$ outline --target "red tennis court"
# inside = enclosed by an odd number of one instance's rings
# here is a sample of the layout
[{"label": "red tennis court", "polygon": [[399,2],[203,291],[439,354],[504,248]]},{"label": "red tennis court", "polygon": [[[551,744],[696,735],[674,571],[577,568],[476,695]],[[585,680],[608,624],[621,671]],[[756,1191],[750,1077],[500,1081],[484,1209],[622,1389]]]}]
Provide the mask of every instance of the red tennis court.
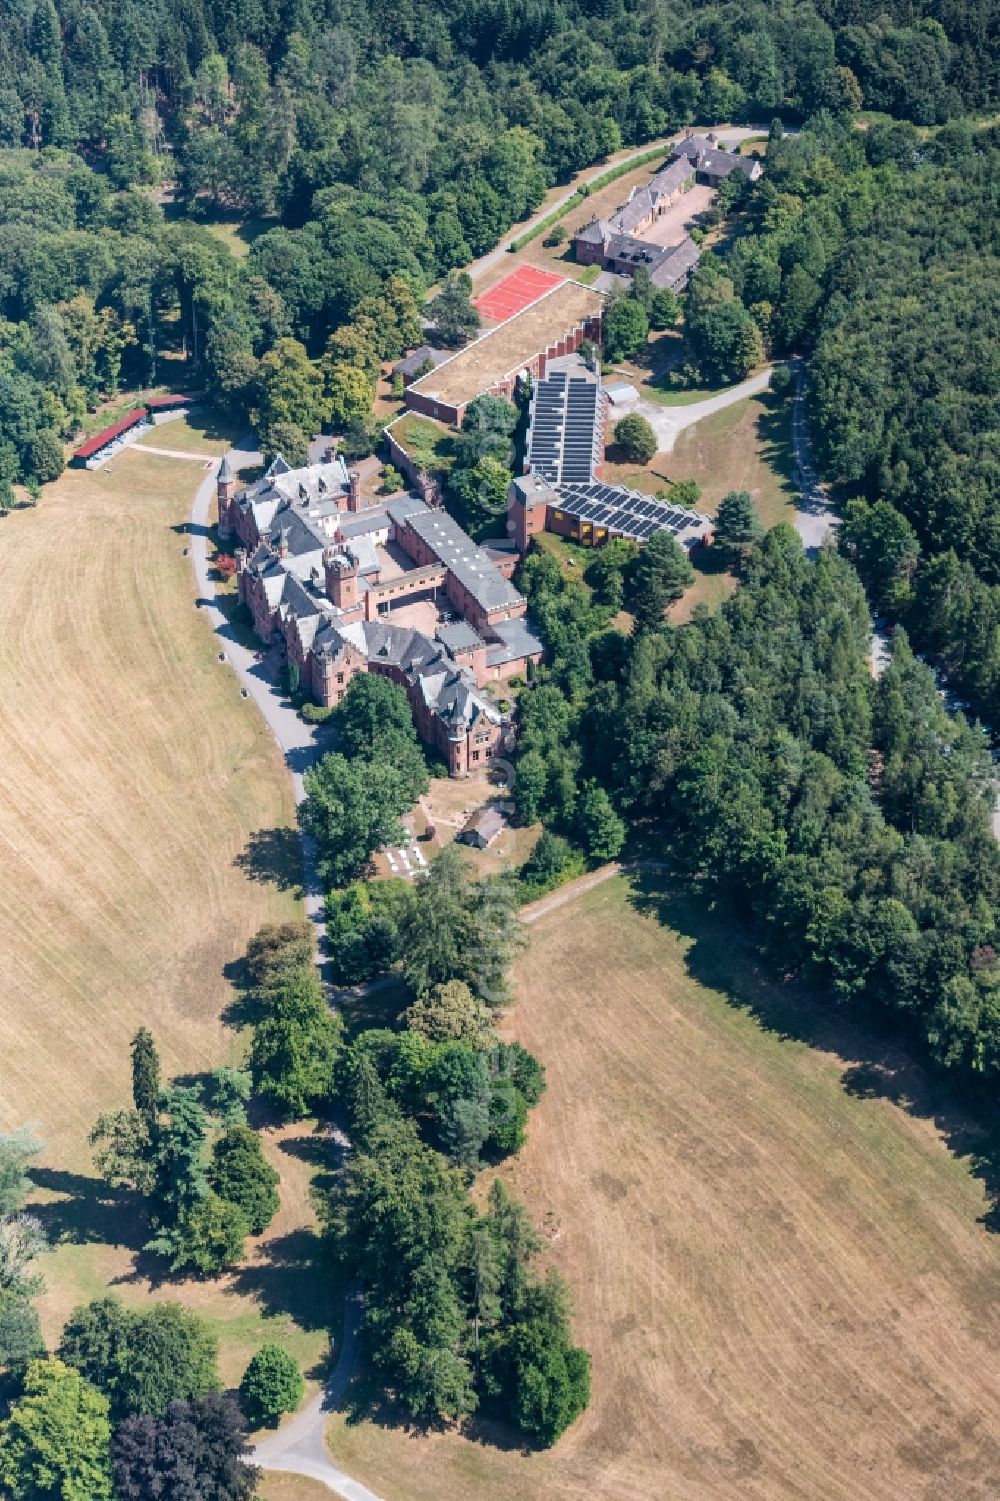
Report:
[{"label": "red tennis court", "polygon": [[473,299],[475,306],[483,317],[493,322],[502,322],[531,305],[543,294],[564,281],[565,277],[528,265],[522,265],[478,298]]}]

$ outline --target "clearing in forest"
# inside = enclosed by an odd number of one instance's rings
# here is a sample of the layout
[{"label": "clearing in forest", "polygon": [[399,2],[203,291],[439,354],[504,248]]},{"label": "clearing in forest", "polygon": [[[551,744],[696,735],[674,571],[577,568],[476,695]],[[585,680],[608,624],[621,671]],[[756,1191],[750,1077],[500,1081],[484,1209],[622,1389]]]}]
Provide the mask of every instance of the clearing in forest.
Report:
[{"label": "clearing in forest", "polygon": [[[219,644],[196,607],[186,519],[204,466],[126,449],[102,472],[68,471],[33,510],[19,510],[1,522],[5,572],[0,597],[0,842],[5,876],[0,897],[0,1128],[36,1121],[47,1147],[38,1177],[42,1217],[57,1246],[42,1268],[49,1288],[40,1305],[46,1334],[54,1338],[69,1307],[128,1274],[141,1229],[99,1191],[85,1137],[98,1112],[130,1102],[129,1038],[143,1022],[156,1034],[166,1076],[236,1061],[241,1044],[219,1018],[234,995],[224,973],[262,922],[297,916],[295,891],[278,889],[266,873],[239,864],[256,831],[289,828],[294,818],[290,781],[277,748],[231,672],[218,661]],[[237,1294],[210,1283],[181,1294],[208,1315],[241,1352],[261,1342],[261,1307],[280,1307],[282,1271],[236,1273]],[[287,1145],[279,1133],[267,1133],[266,1149],[282,1173],[285,1208],[272,1233],[301,1239],[286,1246],[286,1262],[304,1251],[300,1228],[311,1221],[306,1192],[312,1149]],[[307,1363],[324,1347],[322,1331],[291,1342]],[[126,1298],[149,1296],[141,1279],[118,1288]],[[239,1362],[223,1358],[224,1374],[239,1375]],[[158,1295],[179,1295],[169,1282]],[[293,1326],[283,1317],[276,1336]]]},{"label": "clearing in forest", "polygon": [[335,1419],[328,1434],[334,1456],[352,1475],[395,1501],[556,1501],[916,1501],[985,1501],[1000,1489],[1000,1452],[995,1419],[1000,1401],[1000,1239],[983,1227],[983,1185],[945,1145],[920,1071],[834,1020],[820,1000],[766,982],[734,932],[693,900],[646,876],[642,888],[615,878],[538,920],[520,967],[513,1031],[547,1066],[548,1090],[532,1119],[527,1146],[504,1175],[528,1203],[576,1297],[575,1335],[594,1355],[592,1407],[552,1452],[527,1455],[485,1426],[471,1440],[450,1435],[413,1436],[396,1427]]}]

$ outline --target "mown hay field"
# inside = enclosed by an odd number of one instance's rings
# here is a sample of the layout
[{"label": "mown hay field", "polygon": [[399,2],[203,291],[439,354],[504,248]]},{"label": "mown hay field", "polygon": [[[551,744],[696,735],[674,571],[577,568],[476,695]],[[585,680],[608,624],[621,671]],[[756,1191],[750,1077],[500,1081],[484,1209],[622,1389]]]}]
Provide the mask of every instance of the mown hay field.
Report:
[{"label": "mown hay field", "polygon": [[[150,1285],[134,1256],[144,1235],[125,1205],[102,1198],[85,1137],[98,1112],[129,1103],[129,1039],[142,1022],[157,1036],[166,1076],[199,1072],[242,1057],[244,1045],[222,1017],[234,994],[226,973],[261,922],[297,916],[298,896],[239,863],[253,834],[293,823],[291,784],[278,749],[230,670],[218,662],[218,644],[197,608],[186,523],[204,467],[132,449],[99,473],[67,472],[34,510],[19,510],[0,522],[4,561],[0,606],[0,1000],[0,1126],[36,1122],[47,1146],[38,1177],[40,1211],[57,1247],[44,1262],[43,1326],[53,1339],[73,1302],[114,1287],[129,1299],[149,1296]],[[313,1152],[273,1132],[267,1150],[282,1172],[285,1207],[274,1231],[284,1246],[282,1273],[247,1272],[229,1285],[157,1289],[202,1307],[228,1343],[223,1372],[230,1379],[263,1337],[262,1314],[275,1312],[274,1330],[310,1365],[325,1347],[325,1335],[312,1318],[300,1327],[282,1300],[289,1287],[303,1308],[309,1300],[299,1286],[309,1254],[311,1216],[307,1192]]]},{"label": "mown hay field", "polygon": [[831,1018],[821,1003],[766,982],[734,930],[667,888],[639,890],[617,877],[539,919],[521,963],[513,1032],[545,1062],[549,1088],[532,1121],[528,1145],[504,1175],[527,1202],[575,1293],[578,1337],[594,1354],[592,1407],[551,1453],[526,1454],[484,1425],[473,1437],[409,1435],[392,1425],[334,1419],[328,1440],[339,1463],[391,1501],[457,1501],[472,1496],[518,1501],[899,1501],[981,1501],[1000,1494],[1000,1239],[984,1228],[985,1190],[966,1161],[948,1149],[967,1128],[936,1111],[926,1081],[906,1060]]}]

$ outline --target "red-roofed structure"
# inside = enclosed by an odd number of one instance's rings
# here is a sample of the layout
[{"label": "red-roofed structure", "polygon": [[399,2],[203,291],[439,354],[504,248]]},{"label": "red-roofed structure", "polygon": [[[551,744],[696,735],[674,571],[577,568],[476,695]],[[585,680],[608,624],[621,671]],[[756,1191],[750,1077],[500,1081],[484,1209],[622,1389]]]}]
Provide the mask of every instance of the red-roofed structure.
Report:
[{"label": "red-roofed structure", "polygon": [[147,420],[147,411],[145,407],[134,408],[116,422],[89,438],[73,454],[74,462],[84,463],[95,456],[118,437]]},{"label": "red-roofed structure", "polygon": [[150,413],[184,407],[188,407],[196,403],[200,399],[192,394],[168,394],[149,397],[145,403],[147,409]]},{"label": "red-roofed structure", "polygon": [[562,276],[524,263],[505,277],[488,291],[473,299],[473,304],[485,319],[499,323],[522,311],[566,279]]}]

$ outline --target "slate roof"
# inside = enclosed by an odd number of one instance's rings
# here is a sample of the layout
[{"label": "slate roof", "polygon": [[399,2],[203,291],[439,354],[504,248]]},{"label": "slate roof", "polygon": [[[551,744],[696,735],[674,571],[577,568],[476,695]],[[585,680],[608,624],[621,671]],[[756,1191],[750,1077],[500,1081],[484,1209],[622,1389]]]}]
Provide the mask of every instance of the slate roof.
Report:
[{"label": "slate roof", "polygon": [[676,159],[683,157],[689,159],[697,171],[704,171],[714,176],[727,176],[734,170],[739,170],[752,179],[761,173],[760,163],[751,157],[725,151],[719,147],[717,138],[712,132],[706,136],[688,135],[674,146],[671,155]]},{"label": "slate roof", "polygon": [[674,291],[683,289],[700,258],[700,249],[690,237],[686,236],[677,246],[670,247],[660,259],[650,272],[650,279],[655,287]]},{"label": "slate roof", "polygon": [[392,367],[392,373],[411,377],[429,361],[435,368],[445,360],[450,358],[450,353],[436,348],[425,343],[397,362]]},{"label": "slate roof", "polygon": [[314,651],[336,657],[347,642],[372,662],[394,666],[404,674],[428,707],[458,733],[464,733],[482,718],[495,725],[501,723],[504,717],[495,704],[478,689],[470,669],[454,661],[442,644],[411,628],[396,626],[379,621],[364,621],[345,626],[328,625],[314,637]]},{"label": "slate roof", "polygon": [[608,237],[610,230],[607,221],[595,217],[591,222],[577,233],[575,238],[589,243],[603,244]]},{"label": "slate roof", "polygon": [[492,628],[496,636],[500,638],[499,643],[487,646],[486,661],[488,667],[500,666],[512,661],[543,653],[544,645],[529,621],[522,617],[504,622],[499,622]]},{"label": "slate roof", "polygon": [[459,621],[439,626],[435,632],[436,639],[451,653],[471,650],[483,645],[483,640],[477,631],[466,621]]},{"label": "slate roof", "polygon": [[740,171],[751,180],[760,173],[760,164],[752,158],[733,153],[729,153],[713,147],[702,151],[695,160],[696,169],[714,176],[727,177],[734,171]]},{"label": "slate roof", "polygon": [[524,596],[501,574],[484,550],[477,545],[446,511],[432,510],[425,507],[423,513],[413,512],[407,518],[410,526],[425,542],[437,560],[449,569],[484,610],[489,611],[521,604]]},{"label": "slate roof", "polygon": [[648,184],[634,190],[629,199],[609,220],[609,227],[614,231],[629,234],[639,225],[643,224],[655,213],[661,199],[670,197],[693,177],[693,167],[686,159],[677,158],[652,178]]},{"label": "slate roof", "polygon": [[468,820],[457,837],[461,839],[465,836],[477,836],[486,844],[491,843],[507,825],[503,815],[497,808],[491,806],[476,812]]}]

